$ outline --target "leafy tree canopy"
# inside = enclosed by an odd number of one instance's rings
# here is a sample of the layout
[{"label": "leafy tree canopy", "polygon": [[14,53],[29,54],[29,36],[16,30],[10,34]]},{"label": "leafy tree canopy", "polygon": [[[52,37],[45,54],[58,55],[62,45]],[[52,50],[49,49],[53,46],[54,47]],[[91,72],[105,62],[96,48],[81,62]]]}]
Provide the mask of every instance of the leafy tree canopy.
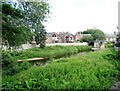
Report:
[{"label": "leafy tree canopy", "polygon": [[[49,12],[49,6],[47,2],[43,0],[42,0],[38,2],[21,2],[18,0],[18,4],[15,4],[13,8],[12,5],[13,4],[4,3],[6,2],[2,3],[2,36],[3,34],[2,38],[3,40],[1,41],[5,44],[3,45],[8,45],[10,47],[14,47],[19,46],[27,41],[30,41],[31,37],[33,33],[30,33],[33,32],[34,29],[36,34],[43,31],[40,30],[44,30],[41,34],[45,34],[45,30],[44,29],[42,29],[44,25],[42,24],[47,20],[45,20]],[[39,25],[39,29],[37,29],[38,27]],[[16,7],[17,5],[17,9]]]},{"label": "leafy tree canopy", "polygon": [[85,36],[80,40],[83,42],[88,42],[93,41],[93,37],[91,36]]},{"label": "leafy tree canopy", "polygon": [[38,45],[39,43],[41,48],[45,47],[46,33],[46,29],[45,31],[44,25],[43,23],[48,20],[45,19],[48,17],[49,12],[49,8],[50,8],[48,3],[44,0],[40,0],[39,2],[20,2],[20,5],[22,5],[22,7],[25,12],[24,12],[26,16],[24,18],[25,21],[24,21],[28,26],[29,24],[30,29],[33,30],[34,28],[35,32],[35,40]]},{"label": "leafy tree canopy", "polygon": [[23,16],[22,13],[23,12],[18,9],[13,8],[10,4],[4,3],[2,5],[2,41],[4,45],[8,45],[10,47],[15,47],[19,46],[29,40],[29,38],[31,34],[30,30],[22,24],[21,26],[18,22]]},{"label": "leafy tree canopy", "polygon": [[91,35],[93,38],[93,40],[105,40],[105,36],[104,32],[98,29],[87,29],[87,30],[82,32],[82,34],[91,34]]}]

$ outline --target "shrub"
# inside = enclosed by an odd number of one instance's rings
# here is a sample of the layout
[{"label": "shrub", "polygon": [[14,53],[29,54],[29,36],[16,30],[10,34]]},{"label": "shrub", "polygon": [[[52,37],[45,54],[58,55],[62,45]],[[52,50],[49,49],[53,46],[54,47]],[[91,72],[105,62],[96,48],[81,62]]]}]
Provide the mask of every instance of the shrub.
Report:
[{"label": "shrub", "polygon": [[105,44],[106,49],[107,48],[114,47],[114,43],[112,42],[108,42],[106,43]]},{"label": "shrub", "polygon": [[15,60],[14,62],[14,57],[13,59],[10,52],[3,52],[2,55],[2,62],[3,74],[7,74],[8,76],[8,74],[12,75],[18,71],[16,68],[18,67],[16,67],[17,65],[16,66],[17,62]]},{"label": "shrub", "polygon": [[120,59],[120,51],[116,51],[114,48],[110,48],[111,52],[106,55],[104,55],[104,58],[107,59],[112,59],[112,60],[116,59]]},{"label": "shrub", "polygon": [[2,70],[3,76],[6,75],[13,75],[21,71],[22,70],[26,70],[28,68],[30,67],[28,67],[29,63],[24,62],[20,64],[18,64],[17,60],[16,62],[17,59],[15,57],[17,53],[15,52],[11,52],[5,51],[7,52],[2,52],[2,66],[3,72]]}]

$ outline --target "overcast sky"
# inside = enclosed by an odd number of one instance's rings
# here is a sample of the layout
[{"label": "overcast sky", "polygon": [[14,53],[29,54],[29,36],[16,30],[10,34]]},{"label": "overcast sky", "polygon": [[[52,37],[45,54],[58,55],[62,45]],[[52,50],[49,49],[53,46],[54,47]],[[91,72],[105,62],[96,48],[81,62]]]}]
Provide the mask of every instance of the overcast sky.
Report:
[{"label": "overcast sky", "polygon": [[113,33],[114,31],[118,31],[116,27],[118,24],[118,1],[120,0],[50,0],[48,1],[50,5],[51,6],[52,6],[50,10],[51,10],[52,14],[50,14],[50,18],[49,18],[47,23],[46,24],[46,31],[49,32],[64,32],[62,31],[74,33],[79,31],[83,31],[87,29],[93,28],[97,28],[105,32],[106,33]]}]

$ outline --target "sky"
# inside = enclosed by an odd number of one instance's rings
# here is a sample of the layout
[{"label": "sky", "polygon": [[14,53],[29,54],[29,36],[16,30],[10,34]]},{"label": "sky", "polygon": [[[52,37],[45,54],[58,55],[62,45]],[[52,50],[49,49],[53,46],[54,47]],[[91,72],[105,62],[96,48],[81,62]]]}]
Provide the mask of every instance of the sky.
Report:
[{"label": "sky", "polygon": [[77,32],[95,28],[102,30],[105,33],[114,33],[114,31],[118,31],[116,27],[118,24],[118,4],[119,0],[49,0],[48,2],[51,7],[50,10],[52,14],[49,15],[50,17],[46,23],[45,24],[47,33],[48,32],[69,32],[75,34]]}]

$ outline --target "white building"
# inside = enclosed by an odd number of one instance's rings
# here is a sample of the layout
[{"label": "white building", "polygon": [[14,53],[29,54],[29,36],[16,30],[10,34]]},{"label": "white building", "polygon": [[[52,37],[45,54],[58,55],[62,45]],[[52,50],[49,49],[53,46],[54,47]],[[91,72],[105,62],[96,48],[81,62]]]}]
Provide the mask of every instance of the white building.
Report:
[{"label": "white building", "polygon": [[107,34],[105,35],[106,39],[106,42],[115,42],[116,40],[116,34],[115,33],[113,34]]}]

